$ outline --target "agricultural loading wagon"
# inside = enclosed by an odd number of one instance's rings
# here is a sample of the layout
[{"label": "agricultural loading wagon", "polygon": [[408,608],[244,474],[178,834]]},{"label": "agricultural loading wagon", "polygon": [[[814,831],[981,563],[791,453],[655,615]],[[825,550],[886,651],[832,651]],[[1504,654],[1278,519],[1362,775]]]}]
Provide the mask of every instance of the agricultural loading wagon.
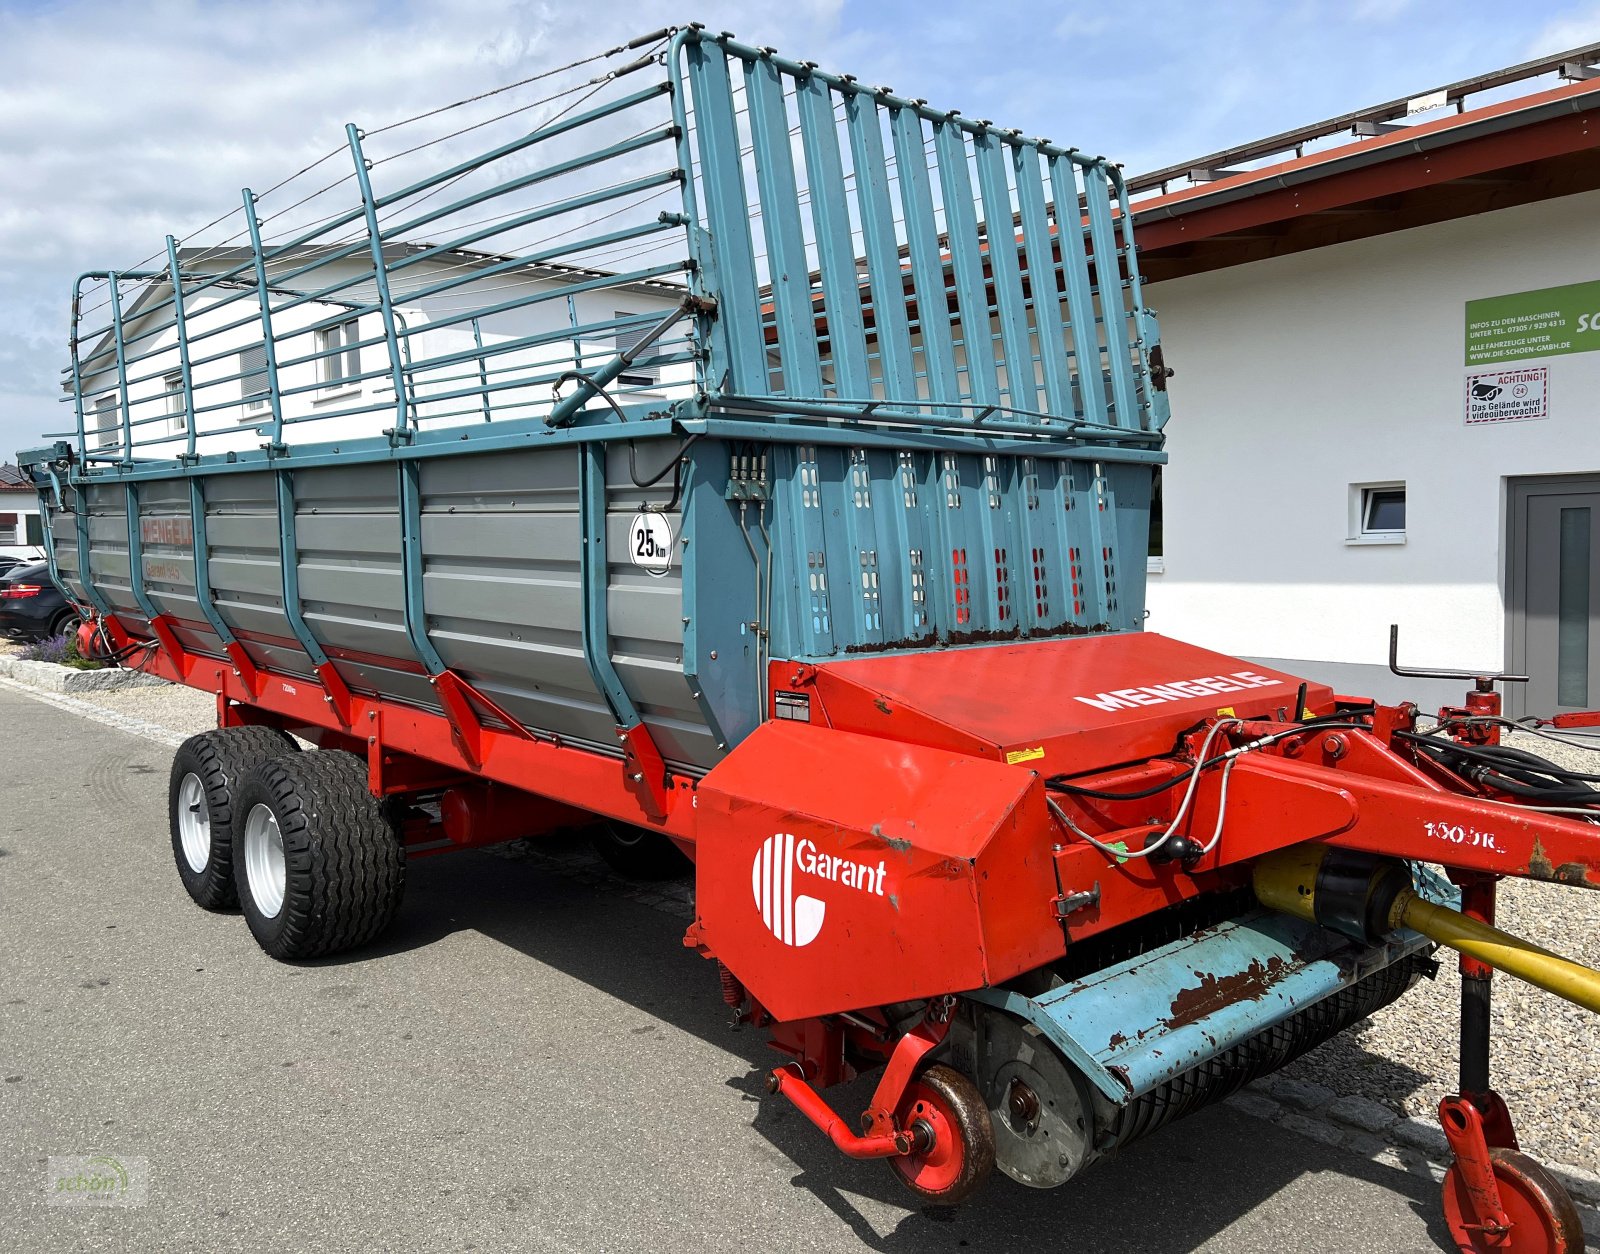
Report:
[{"label": "agricultural loading wagon", "polygon": [[[681,854],[694,861],[697,915],[684,940],[713,962],[726,1002],[788,1057],[769,1084],[852,1158],[883,1158],[923,1200],[954,1204],[1000,1170],[1044,1188],[1283,1064],[1401,996],[1452,945],[1463,970],[1460,1089],[1440,1109],[1455,1156],[1443,1200],[1462,1249],[1577,1250],[1584,1238],[1561,1186],[1523,1153],[1488,1073],[1492,966],[1600,1011],[1600,975],[1494,929],[1495,883],[1505,875],[1600,888],[1599,794],[1536,756],[1505,746],[1494,676],[1434,720],[1142,631],[1148,517],[1168,409],[1156,321],[1143,301],[1123,181],[1110,163],[691,27],[664,31],[483,98],[363,134],[220,222],[218,244],[176,242],[134,270],[84,274],[73,297],[74,439],[22,455],[48,511],[52,570],[87,616],[90,642],[122,663],[216,693],[219,726],[177,751],[171,789],[172,842],[182,883],[202,907],[238,906],[264,949],[285,960],[331,953],[371,940],[396,913],[409,858],[607,819],[609,855],[648,871]],[[845,1118],[820,1091],[877,1066],[883,1073],[867,1110]]]}]

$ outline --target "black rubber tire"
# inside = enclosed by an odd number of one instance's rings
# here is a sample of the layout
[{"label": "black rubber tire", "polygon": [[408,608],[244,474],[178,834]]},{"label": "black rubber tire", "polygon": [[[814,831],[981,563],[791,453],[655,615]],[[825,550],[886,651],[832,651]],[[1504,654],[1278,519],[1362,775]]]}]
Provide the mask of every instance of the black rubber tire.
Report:
[{"label": "black rubber tire", "polygon": [[948,1155],[953,1148],[959,1157],[943,1179],[931,1187],[921,1173],[928,1156],[921,1154],[891,1157],[887,1161],[901,1184],[929,1205],[940,1207],[957,1206],[982,1188],[991,1176],[995,1163],[994,1131],[986,1104],[973,1081],[947,1065],[937,1064],[926,1067],[915,1078],[898,1113],[903,1126],[914,1125],[924,1104],[917,1095],[923,1094],[938,1106],[938,1123],[956,1136],[957,1145],[935,1146],[932,1153]]},{"label": "black rubber tire", "polygon": [[[246,778],[239,794],[233,852],[238,899],[249,928],[265,952],[281,960],[309,959],[350,950],[373,940],[392,922],[404,893],[405,857],[392,807],[367,790],[367,763],[353,754],[335,750],[318,750],[261,763]],[[245,832],[250,814],[258,804],[267,807],[277,821],[284,847],[285,879],[283,904],[274,916],[264,915],[253,899],[245,866]]]},{"label": "black rubber tire", "polygon": [[48,630],[48,636],[52,638],[66,633],[75,630],[81,620],[79,614],[74,610],[68,609],[62,611],[52,620]]},{"label": "black rubber tire", "polygon": [[[194,902],[207,910],[218,911],[236,907],[237,898],[232,870],[232,804],[244,777],[261,762],[299,751],[297,743],[284,732],[256,725],[212,730],[188,738],[175,752],[169,778],[169,830],[173,853],[181,881]],[[192,869],[184,853],[180,829],[180,792],[183,781],[190,773],[196,775],[204,790],[210,829],[210,854],[202,871]]]},{"label": "black rubber tire", "polygon": [[617,873],[627,878],[651,881],[664,881],[682,878],[692,871],[693,863],[663,833],[607,820],[591,830],[591,839],[598,853]]}]

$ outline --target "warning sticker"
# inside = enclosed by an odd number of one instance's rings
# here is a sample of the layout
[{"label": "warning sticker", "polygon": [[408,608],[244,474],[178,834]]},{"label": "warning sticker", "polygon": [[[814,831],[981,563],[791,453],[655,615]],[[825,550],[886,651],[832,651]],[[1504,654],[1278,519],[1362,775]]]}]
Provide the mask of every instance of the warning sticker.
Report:
[{"label": "warning sticker", "polygon": [[656,578],[666,575],[671,568],[673,537],[670,521],[663,513],[653,510],[637,513],[631,521],[628,542],[628,551],[631,562]]},{"label": "warning sticker", "polygon": [[1467,425],[1475,425],[1548,418],[1549,414],[1548,403],[1548,367],[1467,374],[1465,389],[1465,420]]},{"label": "warning sticker", "polygon": [[1023,762],[1042,759],[1044,755],[1044,750],[1042,746],[1009,751],[1005,754],[1006,764],[1015,765]]}]

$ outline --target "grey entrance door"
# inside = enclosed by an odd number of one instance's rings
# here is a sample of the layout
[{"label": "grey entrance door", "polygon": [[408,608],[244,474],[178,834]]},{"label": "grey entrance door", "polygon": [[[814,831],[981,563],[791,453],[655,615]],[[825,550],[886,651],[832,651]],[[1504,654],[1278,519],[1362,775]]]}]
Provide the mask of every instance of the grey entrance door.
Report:
[{"label": "grey entrance door", "polygon": [[1511,669],[1531,675],[1531,683],[1507,685],[1510,711],[1518,715],[1600,708],[1600,475],[1539,477],[1512,481],[1510,501],[1510,548],[1509,647]]}]

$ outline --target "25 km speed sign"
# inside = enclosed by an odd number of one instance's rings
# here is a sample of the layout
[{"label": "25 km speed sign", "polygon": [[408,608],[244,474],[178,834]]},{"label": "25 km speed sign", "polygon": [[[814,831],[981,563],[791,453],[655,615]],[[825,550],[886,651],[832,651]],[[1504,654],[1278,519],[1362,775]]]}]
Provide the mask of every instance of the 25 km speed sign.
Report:
[{"label": "25 km speed sign", "polygon": [[671,525],[666,515],[656,511],[642,511],[634,516],[630,526],[628,541],[628,553],[633,564],[642,568],[653,577],[665,576],[671,568],[673,538]]}]

